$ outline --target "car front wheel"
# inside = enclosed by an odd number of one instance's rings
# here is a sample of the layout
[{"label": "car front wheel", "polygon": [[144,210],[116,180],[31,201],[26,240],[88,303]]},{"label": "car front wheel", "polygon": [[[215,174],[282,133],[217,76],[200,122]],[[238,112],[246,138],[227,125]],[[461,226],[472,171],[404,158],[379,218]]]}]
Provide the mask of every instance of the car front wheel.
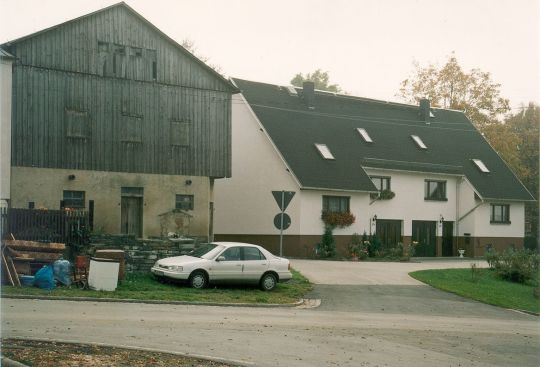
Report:
[{"label": "car front wheel", "polygon": [[207,278],[205,273],[201,271],[195,271],[190,277],[189,279],[189,283],[192,288],[198,289],[202,289],[206,287],[208,282]]},{"label": "car front wheel", "polygon": [[277,283],[277,279],[275,275],[271,273],[267,273],[262,276],[262,277],[260,281],[260,286],[263,291],[270,291],[274,289],[276,287]]}]

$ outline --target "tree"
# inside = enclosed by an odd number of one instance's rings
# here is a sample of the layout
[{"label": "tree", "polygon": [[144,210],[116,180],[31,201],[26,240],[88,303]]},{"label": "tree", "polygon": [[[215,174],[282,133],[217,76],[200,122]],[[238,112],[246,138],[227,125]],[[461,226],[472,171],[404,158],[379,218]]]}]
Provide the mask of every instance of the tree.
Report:
[{"label": "tree", "polygon": [[[535,198],[538,201],[539,199],[539,142],[540,108],[533,103],[529,103],[528,107],[523,107],[520,111],[515,114],[508,116],[504,124],[486,126],[485,133],[486,137],[493,147],[501,156]],[[539,220],[538,202],[525,205],[526,207],[526,220],[530,226],[530,234],[538,239],[538,218]]]},{"label": "tree", "polygon": [[415,63],[416,70],[413,76],[403,81],[398,95],[409,102],[416,103],[423,98],[428,98],[434,106],[464,111],[471,121],[481,130],[488,125],[500,122],[500,118],[510,110],[508,99],[500,97],[500,84],[494,83],[491,79],[490,73],[473,68],[469,73],[463,71],[454,54],[452,54],[445,65],[440,69],[433,65],[422,67]]},{"label": "tree", "polygon": [[217,72],[221,74],[223,74],[219,65],[217,65],[209,63],[209,58],[205,56],[198,53],[197,51],[197,47],[194,41],[187,38],[182,41],[181,46],[183,47],[200,60],[206,64]]},{"label": "tree", "polygon": [[294,86],[302,87],[304,81],[310,81],[314,82],[316,89],[334,92],[338,93],[342,91],[338,84],[329,84],[329,76],[328,72],[318,69],[311,73],[307,73],[305,76],[301,73],[296,74],[290,82]]}]

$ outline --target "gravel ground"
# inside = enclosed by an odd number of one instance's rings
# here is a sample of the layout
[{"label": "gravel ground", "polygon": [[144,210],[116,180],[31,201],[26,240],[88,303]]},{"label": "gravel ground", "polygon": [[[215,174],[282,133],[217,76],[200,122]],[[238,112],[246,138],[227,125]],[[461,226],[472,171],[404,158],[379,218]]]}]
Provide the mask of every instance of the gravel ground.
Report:
[{"label": "gravel ground", "polygon": [[231,365],[182,356],[171,354],[142,351],[80,344],[72,344],[12,339],[2,339],[2,355],[16,361],[35,367],[70,367],[85,366],[92,367],[96,366],[125,367],[144,367],[148,366],[157,367],[167,366],[190,367],[230,367]]}]

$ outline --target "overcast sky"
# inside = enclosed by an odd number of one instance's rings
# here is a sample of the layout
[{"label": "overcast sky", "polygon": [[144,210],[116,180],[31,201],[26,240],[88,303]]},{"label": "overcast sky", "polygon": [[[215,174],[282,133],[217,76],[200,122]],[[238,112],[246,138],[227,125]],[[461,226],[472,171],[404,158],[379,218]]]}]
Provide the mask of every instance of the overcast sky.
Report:
[{"label": "overcast sky", "polygon": [[[187,38],[195,42],[199,53],[209,58],[209,62],[220,66],[223,72],[229,76],[284,85],[298,72],[310,72],[318,68],[328,71],[332,82],[338,84],[350,94],[386,100],[400,100],[396,96],[401,81],[413,73],[413,62],[417,61],[423,66],[432,63],[442,66],[453,51],[464,69],[478,68],[492,74],[492,79],[502,85],[502,95],[510,99],[512,108],[531,101],[540,102],[540,0],[367,0],[357,1],[273,0],[269,1],[147,0],[126,0],[130,6],[172,38],[180,43]],[[17,38],[118,2],[113,0],[0,0],[0,43]]]}]

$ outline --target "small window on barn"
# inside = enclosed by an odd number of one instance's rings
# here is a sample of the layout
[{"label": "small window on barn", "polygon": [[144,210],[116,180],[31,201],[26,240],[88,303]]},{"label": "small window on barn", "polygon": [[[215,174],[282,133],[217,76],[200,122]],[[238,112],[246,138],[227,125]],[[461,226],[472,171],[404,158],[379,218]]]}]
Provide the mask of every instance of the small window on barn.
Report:
[{"label": "small window on barn", "polygon": [[363,128],[357,128],[358,133],[359,133],[364,140],[365,141],[369,143],[372,143],[373,141],[366,130]]},{"label": "small window on barn", "polygon": [[122,114],[121,135],[121,141],[123,142],[138,143],[142,143],[142,116],[126,114]]},{"label": "small window on barn", "polygon": [[478,159],[472,159],[472,160],[479,170],[484,173],[489,173],[490,171],[487,167],[482,160]]},{"label": "small window on barn", "polygon": [[85,206],[85,192],[83,191],[76,191],[64,190],[63,193],[63,202],[64,208],[84,208]]},{"label": "small window on barn", "polygon": [[419,148],[423,149],[427,149],[427,147],[419,136],[415,135],[411,135],[411,137]]},{"label": "small window on barn", "polygon": [[88,111],[81,110],[70,108],[65,108],[66,130],[66,136],[69,138],[84,139],[89,136],[89,116]]},{"label": "small window on barn", "polygon": [[174,146],[190,146],[190,123],[186,121],[171,121],[170,144]]},{"label": "small window on barn", "polygon": [[328,148],[326,144],[320,144],[316,143],[315,145],[317,149],[323,158],[329,160],[333,160],[335,159],[329,148]]},{"label": "small window on barn", "polygon": [[194,208],[194,195],[185,195],[177,194],[176,197],[176,202],[175,207],[176,209],[187,210],[193,210]]}]

